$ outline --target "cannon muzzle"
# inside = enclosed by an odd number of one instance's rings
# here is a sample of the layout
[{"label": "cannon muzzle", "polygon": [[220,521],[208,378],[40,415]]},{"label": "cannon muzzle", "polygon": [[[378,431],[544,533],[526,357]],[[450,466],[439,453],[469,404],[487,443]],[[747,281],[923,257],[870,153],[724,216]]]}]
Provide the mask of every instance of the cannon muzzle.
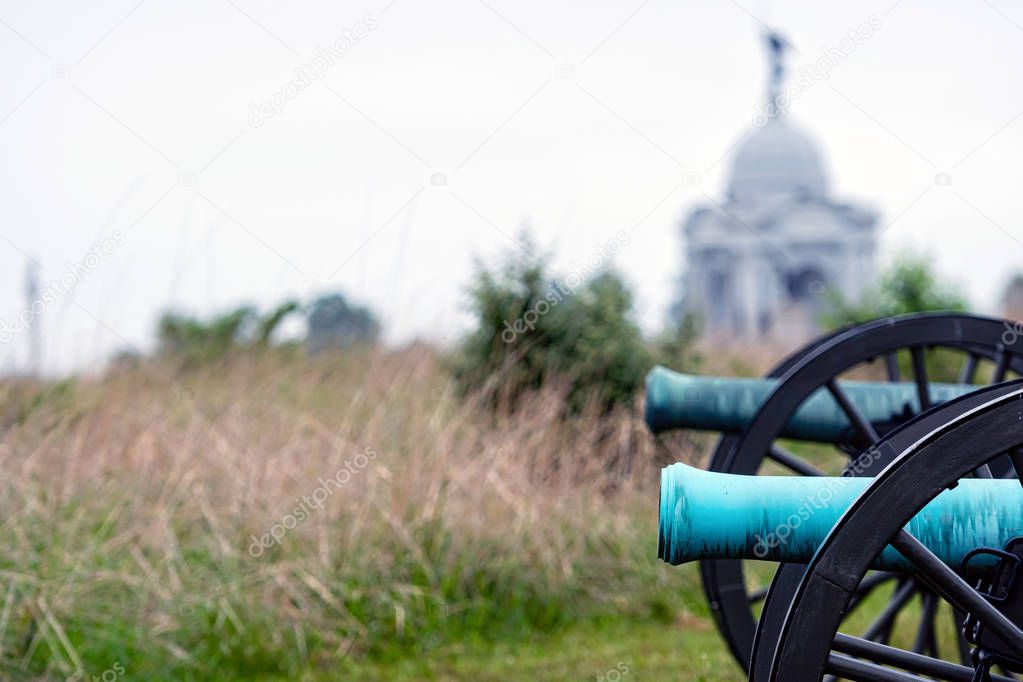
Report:
[{"label": "cannon muzzle", "polygon": [[[661,477],[658,556],[672,565],[702,559],[741,559],[796,563],[808,562],[842,514],[873,479],[865,477],[747,476],[704,471],[678,462],[663,469]],[[1016,479],[963,479],[955,489],[944,491],[911,520],[907,529],[950,567],[958,569],[966,553],[979,546],[1002,548],[1009,539],[1023,534],[1023,489]],[[875,561],[873,568],[884,570],[908,570],[912,565],[890,546]]]},{"label": "cannon muzzle", "polygon": [[[678,428],[711,430],[729,433],[741,433],[778,382],[774,379],[702,377],[677,373],[662,367],[656,367],[647,375],[645,419],[650,429],[655,432]],[[849,399],[869,421],[876,425],[895,424],[905,421],[920,411],[915,384],[906,382],[887,383],[850,381],[839,383]],[[820,389],[803,402],[779,436],[801,440],[830,443],[848,442],[854,433],[851,423],[834,398],[826,389]],[[968,393],[977,387],[967,385],[934,383],[929,386],[931,404],[938,404]]]}]

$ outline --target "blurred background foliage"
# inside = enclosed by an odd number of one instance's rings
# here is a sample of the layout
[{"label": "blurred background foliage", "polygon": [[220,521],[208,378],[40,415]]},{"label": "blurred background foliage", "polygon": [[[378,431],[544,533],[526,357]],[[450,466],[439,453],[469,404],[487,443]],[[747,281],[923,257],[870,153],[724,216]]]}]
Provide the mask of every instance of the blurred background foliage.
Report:
[{"label": "blurred background foliage", "polygon": [[[452,364],[453,377],[462,393],[476,392],[490,407],[514,408],[517,402],[542,386],[561,385],[567,396],[566,406],[572,414],[592,405],[605,412],[619,405],[631,405],[650,367],[674,354],[676,368],[692,355],[696,336],[690,324],[669,331],[653,343],[645,339],[635,319],[633,294],[621,276],[611,269],[604,269],[574,283],[554,273],[546,257],[531,257],[518,250],[509,250],[493,265],[478,263],[475,279],[469,289],[469,309],[473,317],[473,327],[455,353]],[[522,241],[532,244],[527,236]]]},{"label": "blurred background foliage", "polygon": [[[628,283],[613,269],[605,268],[574,279],[554,271],[547,255],[539,252],[529,234],[519,238],[523,248],[507,250],[490,263],[479,262],[466,293],[471,326],[458,345],[448,353],[448,371],[459,393],[477,400],[493,410],[512,410],[536,391],[555,387],[564,394],[565,417],[592,407],[605,414],[617,407],[634,407],[648,370],[659,363],[680,371],[700,372],[708,349],[701,343],[699,319],[678,315],[660,333],[645,337],[636,320],[635,302]],[[327,292],[304,304],[290,299],[265,312],[244,305],[206,319],[173,311],[162,315],[157,329],[159,355],[175,359],[184,370],[220,360],[235,352],[275,347],[304,348],[309,354],[375,344],[382,330],[376,313],[338,292]],[[968,305],[956,286],[940,279],[924,256],[907,253],[897,257],[859,301],[850,301],[829,292],[820,313],[822,327],[830,329],[887,316],[926,311],[965,311]],[[1006,288],[1005,301],[1016,301],[1023,277]],[[281,329],[294,321],[306,330],[287,336]],[[766,362],[754,357],[749,372],[758,375]]]},{"label": "blurred background foliage", "polygon": [[966,311],[968,307],[965,299],[954,284],[943,282],[934,271],[929,261],[922,255],[903,253],[886,270],[882,271],[876,284],[867,288],[861,301],[848,301],[839,294],[829,294],[822,320],[826,328],[832,329],[846,325],[865,322],[882,317],[928,311]]},{"label": "blurred background foliage", "polygon": [[545,259],[524,258],[517,252],[507,252],[495,268],[478,263],[477,276],[469,291],[470,309],[474,317],[474,328],[464,339],[452,362],[453,377],[462,393],[478,392],[487,405],[512,408],[528,394],[550,384],[563,385],[569,409],[577,412],[590,403],[605,411],[617,404],[631,402],[653,360],[632,313],[632,294],[620,276],[612,271],[599,272],[572,287],[553,275]]},{"label": "blurred background foliage", "polygon": [[181,368],[192,368],[222,360],[229,354],[249,349],[266,349],[276,342],[280,345],[296,345],[296,340],[279,340],[281,329],[286,322],[296,317],[302,318],[306,327],[305,342],[310,353],[374,343],[378,337],[381,326],[370,309],[350,303],[341,293],[326,293],[304,306],[294,300],[287,300],[264,313],[247,304],[205,319],[189,314],[170,311],[161,316],[157,324],[158,355],[176,360]]}]

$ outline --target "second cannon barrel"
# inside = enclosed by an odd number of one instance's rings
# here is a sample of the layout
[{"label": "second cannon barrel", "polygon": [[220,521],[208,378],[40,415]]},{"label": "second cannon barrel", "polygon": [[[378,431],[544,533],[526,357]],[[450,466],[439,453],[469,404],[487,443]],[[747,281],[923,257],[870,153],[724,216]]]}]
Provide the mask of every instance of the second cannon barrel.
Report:
[{"label": "second cannon barrel", "polygon": [[[679,373],[660,366],[651,370],[646,379],[646,422],[653,432],[679,428],[710,430],[728,433],[741,433],[777,384],[777,379],[704,377]],[[907,420],[920,411],[916,385],[910,382],[878,382],[844,381],[839,384],[848,399],[869,422],[876,424],[896,424]],[[853,426],[837,401],[825,388],[818,390],[802,403],[779,435],[792,439],[831,443],[849,442],[853,435]],[[976,390],[976,386],[961,384],[933,383],[929,387],[929,397],[932,405],[947,401]]]}]

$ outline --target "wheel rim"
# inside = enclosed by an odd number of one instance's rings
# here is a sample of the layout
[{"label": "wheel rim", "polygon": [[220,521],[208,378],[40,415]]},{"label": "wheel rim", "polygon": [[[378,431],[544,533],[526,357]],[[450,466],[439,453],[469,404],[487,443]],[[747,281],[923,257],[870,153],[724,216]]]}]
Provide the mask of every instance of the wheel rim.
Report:
[{"label": "wheel rim", "polygon": [[[914,368],[922,363],[925,348],[942,348],[956,351],[965,355],[960,379],[973,380],[979,360],[993,363],[993,378],[1001,380],[1009,370],[1023,375],[1023,343],[1004,344],[1005,320],[956,314],[922,314],[884,319],[838,331],[791,356],[769,375],[779,379],[776,386],[741,436],[723,436],[709,466],[709,470],[750,475],[758,472],[771,455],[786,457],[784,449],[772,450],[782,427],[802,403],[815,391],[851,368],[903,351],[911,354]],[[701,581],[717,625],[736,660],[749,672],[757,622],[754,609],[765,591],[751,591],[747,585],[744,561],[732,560],[700,561]],[[876,460],[874,467],[860,471],[860,475],[871,475],[892,460],[893,452]],[[877,441],[876,434],[864,433],[864,441]],[[921,389],[925,396],[928,383],[925,372]],[[796,474],[810,474],[813,467],[808,467]]]},{"label": "wheel rim", "polygon": [[[872,560],[895,538],[899,549],[915,563],[922,560],[913,555],[901,528],[933,498],[980,467],[1023,444],[1023,380],[986,389],[978,406],[977,394],[937,407],[923,419],[908,425],[891,439],[894,445],[909,443],[840,519],[798,581],[790,604],[784,605],[785,614],[775,641],[760,633],[754,658],[756,665],[750,680],[780,680],[789,681],[818,680],[827,671],[840,671],[852,661],[842,652],[857,644],[857,638],[839,632],[843,613]],[[865,668],[857,679],[884,679],[893,670],[868,659],[879,650],[860,650],[859,666]],[[938,593],[953,602],[963,599],[938,582]],[[1023,631],[1013,640],[1023,653]],[[764,674],[761,661],[771,658]],[[932,581],[931,568],[921,573]]]},{"label": "wheel rim", "polygon": [[[780,566],[765,599],[764,607],[757,625],[750,672],[751,679],[764,680],[769,679],[770,668],[787,613],[805,571],[805,566],[789,564]],[[935,408],[887,435],[882,446],[889,455],[885,458],[890,460],[914,443],[921,433],[939,428],[947,421],[951,410],[962,413],[985,404],[992,399],[1010,393],[1017,382],[982,388],[957,400]],[[850,605],[850,612],[879,585],[869,585],[865,579],[858,589],[859,593]],[[961,661],[969,661],[968,648],[959,652]],[[890,614],[892,624],[902,608]],[[861,635],[866,639],[871,639],[869,630]],[[881,620],[880,615],[870,626]],[[966,646],[960,637],[960,646]]]}]

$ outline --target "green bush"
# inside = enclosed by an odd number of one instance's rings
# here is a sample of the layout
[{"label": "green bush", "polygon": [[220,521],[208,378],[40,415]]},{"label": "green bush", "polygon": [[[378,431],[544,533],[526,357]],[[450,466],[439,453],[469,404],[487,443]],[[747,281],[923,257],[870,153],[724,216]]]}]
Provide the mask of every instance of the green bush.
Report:
[{"label": "green bush", "polygon": [[929,261],[921,256],[904,254],[895,261],[891,267],[881,274],[876,285],[868,288],[859,302],[848,301],[839,294],[830,296],[828,309],[824,315],[823,322],[827,328],[836,328],[848,324],[865,322],[882,317],[926,311],[964,311],[968,308],[965,300],[952,285],[941,282],[933,270]]},{"label": "green bush", "polygon": [[206,321],[190,315],[174,312],[166,312],[158,321],[157,330],[159,354],[179,359],[184,367],[189,367],[217,361],[240,348],[265,347],[270,344],[271,336],[286,318],[300,309],[297,301],[287,300],[262,316],[253,306],[243,306],[215,316]]},{"label": "green bush", "polygon": [[475,328],[464,341],[455,360],[454,377],[463,391],[479,392],[488,403],[513,408],[522,397],[545,384],[567,383],[569,409],[577,412],[590,403],[605,411],[632,400],[653,360],[632,315],[632,294],[619,276],[609,270],[601,272],[571,288],[551,274],[546,258],[531,259],[512,251],[493,269],[478,263],[476,279],[470,289],[470,307],[475,319]]},{"label": "green bush", "polygon": [[[825,327],[835,328],[848,324],[855,324],[889,316],[932,311],[966,311],[966,301],[950,284],[941,282],[928,261],[922,256],[903,254],[880,276],[876,285],[868,289],[859,303],[847,302],[839,296],[830,297],[831,306],[824,318]],[[929,377],[936,381],[957,381],[961,362],[961,354],[943,349],[927,349],[925,359]],[[902,376],[912,376],[911,358],[907,352],[897,353],[897,363]]]}]

